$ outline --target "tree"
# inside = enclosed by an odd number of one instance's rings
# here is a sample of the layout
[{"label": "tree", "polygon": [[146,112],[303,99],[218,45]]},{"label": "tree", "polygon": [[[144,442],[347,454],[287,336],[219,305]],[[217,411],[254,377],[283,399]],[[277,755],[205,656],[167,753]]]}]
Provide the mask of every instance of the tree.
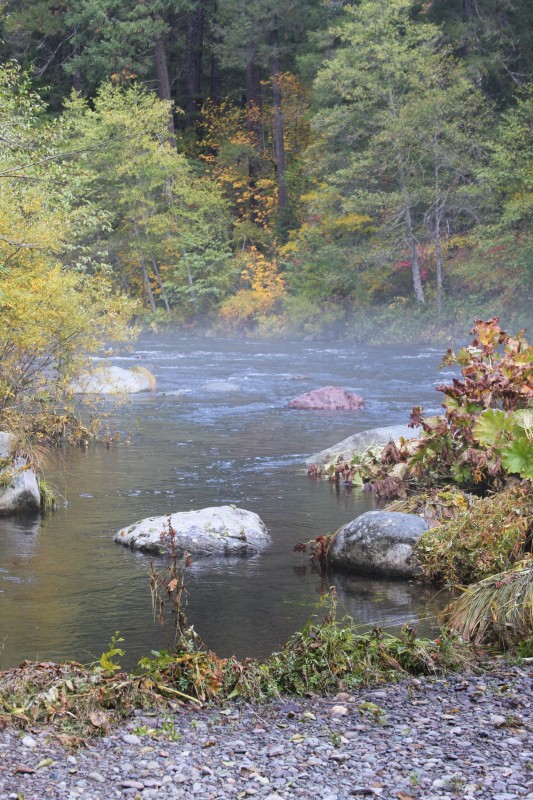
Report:
[{"label": "tree", "polygon": [[72,420],[71,384],[87,363],[89,353],[94,352],[110,339],[124,340],[130,337],[128,321],[133,311],[133,303],[114,291],[104,272],[90,276],[65,268],[64,254],[69,241],[94,212],[89,203],[74,199],[77,185],[74,154],[67,151],[65,126],[61,120],[50,122],[43,120],[44,104],[31,89],[28,79],[15,64],[0,66],[0,134],[3,144],[0,153],[0,187],[3,199],[0,212],[0,427],[27,436],[48,439],[61,435]]},{"label": "tree", "polygon": [[106,212],[107,228],[92,240],[92,247],[107,247],[114,263],[117,282],[124,280],[132,293],[143,295],[152,313],[156,313],[159,297],[168,312],[173,301],[184,300],[184,292],[194,296],[195,311],[205,310],[223,294],[228,281],[229,263],[229,217],[223,200],[215,185],[170,144],[166,131],[169,105],[138,86],[121,87],[104,83],[91,106],[79,96],[72,97],[66,108],[72,146],[86,153],[83,180],[85,197]]},{"label": "tree", "polygon": [[[316,139],[307,156],[314,165],[314,175],[317,187],[313,203],[332,209],[339,230],[342,219],[356,231],[366,268],[387,264],[407,263],[411,271],[413,290],[418,304],[426,301],[422,279],[421,258],[427,245],[427,229],[424,224],[430,223],[431,237],[437,250],[439,299],[442,291],[442,233],[444,218],[448,221],[460,188],[472,180],[472,163],[478,140],[468,140],[479,128],[463,121],[470,111],[478,115],[483,101],[442,46],[440,31],[435,25],[413,19],[411,0],[362,0],[360,5],[347,8],[345,20],[335,29],[342,45],[318,73],[315,85],[321,107],[314,120]],[[461,118],[457,116],[458,102],[461,106]]]}]

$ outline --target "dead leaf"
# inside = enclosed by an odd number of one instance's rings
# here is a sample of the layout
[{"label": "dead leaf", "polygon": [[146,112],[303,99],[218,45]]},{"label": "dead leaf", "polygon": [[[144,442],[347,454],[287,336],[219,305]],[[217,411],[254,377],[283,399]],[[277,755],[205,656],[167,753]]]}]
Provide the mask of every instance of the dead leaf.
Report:
[{"label": "dead leaf", "polygon": [[35,769],[34,768],[19,764],[15,766],[14,774],[31,774],[35,773]]},{"label": "dead leaf", "polygon": [[89,715],[89,719],[92,725],[96,728],[103,728],[107,726],[108,722],[108,717],[106,713],[100,710],[96,709],[91,711]]}]

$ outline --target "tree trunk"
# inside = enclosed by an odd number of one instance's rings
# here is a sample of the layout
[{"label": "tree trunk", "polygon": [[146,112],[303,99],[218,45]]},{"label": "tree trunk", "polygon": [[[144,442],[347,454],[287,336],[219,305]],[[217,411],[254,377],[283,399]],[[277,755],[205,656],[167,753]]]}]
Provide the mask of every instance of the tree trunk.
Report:
[{"label": "tree trunk", "polygon": [[[167,101],[171,101],[171,95],[169,78],[164,38],[160,36],[155,43],[155,63],[158,91],[158,95],[161,100]],[[175,130],[172,112],[170,109],[168,128],[171,135],[171,142],[175,145]]]},{"label": "tree trunk", "polygon": [[199,312],[197,303],[196,294],[194,287],[192,276],[190,269],[186,251],[184,247],[182,247],[182,256],[185,263],[188,281],[191,300],[195,313]]},{"label": "tree trunk", "polygon": [[216,53],[216,45],[221,44],[222,38],[217,31],[217,1],[214,0],[213,4],[212,29],[212,48],[210,60],[210,74],[209,97],[216,102],[220,101],[221,97],[221,82],[220,65]]},{"label": "tree trunk", "polygon": [[285,156],[281,90],[278,48],[278,35],[277,18],[275,14],[272,21],[271,43],[272,47],[271,62],[271,69],[273,93],[274,117],[274,140],[278,186],[278,206],[281,210],[288,206],[289,201],[286,183],[285,170]]},{"label": "tree trunk", "polygon": [[246,101],[247,105],[254,105],[261,110],[262,102],[260,71],[257,62],[257,50],[255,42],[249,41],[247,47],[245,70],[245,85]]},{"label": "tree trunk", "polygon": [[202,69],[205,13],[203,0],[197,0],[196,7],[188,14],[187,35],[186,92],[186,101],[185,106],[186,110],[189,114],[193,114],[197,109],[197,102],[200,96]]},{"label": "tree trunk", "polygon": [[439,133],[434,135],[434,164],[435,186],[435,221],[434,230],[435,252],[436,274],[437,304],[437,314],[440,322],[442,314],[442,289],[443,267],[443,260],[441,244],[441,219],[443,208],[440,185],[440,178],[439,171],[440,167],[439,146]]},{"label": "tree trunk", "polygon": [[464,15],[466,18],[470,18],[472,16],[473,12],[473,0],[462,0],[463,9]]},{"label": "tree trunk", "polygon": [[404,210],[404,214],[407,230],[407,242],[411,258],[412,276],[416,298],[418,303],[425,303],[425,296],[421,280],[420,269],[416,245],[417,243],[414,234],[410,204],[406,203]]},{"label": "tree trunk", "polygon": [[[83,82],[81,76],[77,72],[72,74],[71,79],[72,87],[76,93],[82,94]],[[70,58],[74,58],[78,55],[80,51],[79,47],[76,43],[71,50]],[[76,27],[73,32],[75,36],[77,32]]]},{"label": "tree trunk", "polygon": [[171,310],[166,293],[163,283],[161,279],[157,263],[152,253],[151,255],[151,260],[155,276],[161,292],[161,296],[163,300],[166,311],[170,316]]},{"label": "tree trunk", "polygon": [[148,298],[152,313],[156,314],[156,305],[150,283],[149,276],[141,246],[139,233],[137,225],[135,225],[134,230],[139,254],[143,284]]}]

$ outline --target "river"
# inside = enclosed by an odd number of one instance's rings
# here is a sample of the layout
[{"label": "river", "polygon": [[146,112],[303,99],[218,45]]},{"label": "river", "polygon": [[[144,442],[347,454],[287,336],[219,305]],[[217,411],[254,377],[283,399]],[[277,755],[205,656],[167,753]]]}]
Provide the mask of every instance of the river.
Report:
[{"label": "river", "polygon": [[[313,613],[320,594],[331,584],[338,589],[340,612],[350,613],[361,625],[380,624],[392,631],[406,620],[423,620],[435,613],[434,590],[399,581],[332,574],[320,577],[307,566],[306,557],[293,551],[294,544],[334,530],[374,505],[372,495],[307,478],[304,458],[356,432],[374,427],[406,422],[414,403],[436,413],[441,399],[434,386],[447,376],[438,370],[442,349],[429,346],[366,346],[340,343],[290,342],[185,338],[175,335],[143,335],[132,352],[117,354],[112,363],[126,367],[141,364],[155,373],[159,390],[153,394],[134,395],[126,402],[105,401],[112,427],[122,433],[120,443],[71,449],[58,456],[46,475],[62,496],[58,510],[39,519],[0,518],[0,668],[5,669],[25,659],[91,661],[97,659],[116,630],[122,635],[126,666],[166,643],[166,634],[153,622],[148,577],[149,557],[113,543],[112,534],[120,528],[147,516],[231,503],[258,513],[269,529],[274,544],[263,554],[249,559],[196,561],[187,575],[187,616],[208,646],[220,655],[264,657],[279,646]],[[360,393],[367,402],[364,410],[348,412],[312,412],[287,409],[288,400],[306,390],[332,384]],[[209,380],[235,383],[239,391],[221,392],[209,387]]]}]

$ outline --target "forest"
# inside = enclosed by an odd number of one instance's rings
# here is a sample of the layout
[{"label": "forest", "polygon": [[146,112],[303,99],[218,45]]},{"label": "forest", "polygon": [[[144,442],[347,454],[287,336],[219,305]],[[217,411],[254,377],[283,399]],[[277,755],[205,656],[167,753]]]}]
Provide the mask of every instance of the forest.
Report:
[{"label": "forest", "polygon": [[[528,324],[532,268],[532,50],[528,45],[533,9],[528,0],[364,0],[354,3],[332,0],[150,0],[132,3],[124,0],[6,0],[0,16],[0,148],[3,371],[22,340],[44,351],[60,347],[66,361],[114,336],[127,337],[129,320],[157,329],[170,324],[231,334],[325,336],[381,341],[465,333],[474,317],[500,315],[508,328]],[[47,330],[35,326],[45,315]]]}]

